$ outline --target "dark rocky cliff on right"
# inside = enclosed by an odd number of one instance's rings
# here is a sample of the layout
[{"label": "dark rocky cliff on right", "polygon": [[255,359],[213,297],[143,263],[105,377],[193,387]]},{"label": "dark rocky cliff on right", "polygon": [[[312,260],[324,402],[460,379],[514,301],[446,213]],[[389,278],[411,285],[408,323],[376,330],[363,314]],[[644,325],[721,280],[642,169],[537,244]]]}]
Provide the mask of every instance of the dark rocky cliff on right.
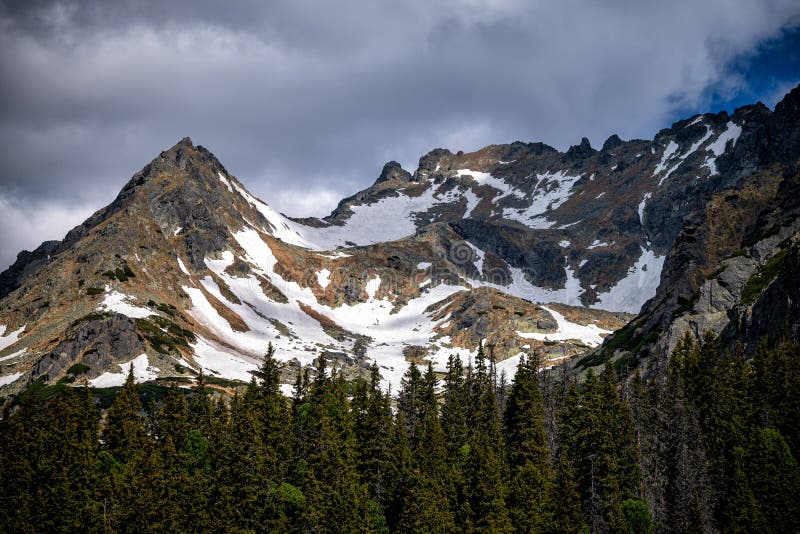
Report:
[{"label": "dark rocky cliff on right", "polygon": [[708,331],[718,336],[724,348],[752,354],[760,342],[772,347],[784,340],[800,340],[800,86],[788,93],[772,112],[760,104],[738,109],[734,115],[751,125],[741,133],[732,150],[717,160],[717,167],[727,184],[685,219],[678,235],[667,254],[656,295],[646,303],[638,317],[605,341],[597,350],[577,362],[576,366],[584,368],[612,360],[618,369],[648,368],[650,364],[667,358],[679,340],[687,331],[699,338]]}]

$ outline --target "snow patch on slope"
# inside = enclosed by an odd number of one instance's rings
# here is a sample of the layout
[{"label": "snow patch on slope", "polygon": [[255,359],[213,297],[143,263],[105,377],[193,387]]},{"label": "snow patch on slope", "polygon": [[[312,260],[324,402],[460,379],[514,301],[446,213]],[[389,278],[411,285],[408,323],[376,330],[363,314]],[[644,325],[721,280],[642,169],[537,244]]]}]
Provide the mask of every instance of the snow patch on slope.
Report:
[{"label": "snow patch on slope", "polygon": [[580,175],[572,176],[568,175],[566,170],[537,175],[537,183],[533,190],[527,198],[530,203],[528,207],[523,209],[511,208],[505,208],[502,215],[505,219],[517,221],[532,228],[539,229],[551,228],[552,223],[543,216],[546,212],[557,209],[568,200],[573,186],[581,177]]},{"label": "snow patch on slope", "polygon": [[177,262],[181,271],[185,274],[188,275],[190,275],[190,273],[183,262],[180,258],[177,258]]},{"label": "snow patch on slope", "polygon": [[131,318],[145,318],[153,314],[151,310],[134,305],[128,302],[130,300],[135,300],[135,297],[129,296],[114,290],[110,290],[110,286],[106,286],[106,293],[103,300],[97,309],[112,312],[116,312],[127,316]]},{"label": "snow patch on slope", "polygon": [[670,140],[662,155],[661,161],[659,162],[654,170],[654,175],[658,175],[666,169],[669,161],[674,155],[679,148],[678,144],[671,140]]},{"label": "snow patch on slope", "polygon": [[467,243],[473,252],[474,263],[473,263],[479,274],[483,273],[483,266],[485,258],[485,252],[472,244],[468,242]]},{"label": "snow patch on slope", "polygon": [[[408,366],[403,351],[410,345],[429,345],[437,335],[437,323],[425,309],[466,287],[440,285],[428,290],[398,310],[394,310],[394,303],[386,298],[375,299],[380,283],[378,276],[371,279],[365,289],[370,296],[370,301],[332,307],[319,303],[311,290],[283,278],[274,271],[277,261],[270,248],[253,229],[245,229],[233,235],[246,254],[243,258],[254,265],[254,271],[267,277],[287,298],[287,303],[276,302],[266,297],[255,277],[235,278],[224,272],[227,261],[206,261],[210,268],[221,277],[242,303],[236,304],[227,301],[209,276],[201,280],[202,287],[238,315],[251,330],[244,332],[234,331],[228,322],[218,314],[199,288],[183,287],[193,304],[188,313],[227,347],[236,348],[233,355],[229,349],[198,340],[194,347],[197,361],[229,377],[241,367],[232,359],[228,369],[220,369],[221,363],[208,360],[213,356],[224,361],[235,358],[246,363],[257,361],[272,341],[279,359],[297,358],[307,365],[323,350],[352,352],[354,341],[347,339],[340,341],[328,336],[318,321],[302,310],[301,305],[356,333],[372,337],[374,341],[367,346],[367,358],[378,360],[385,386],[399,387],[400,379]],[[280,332],[266,317],[279,319],[291,333]],[[233,254],[222,254],[232,261]]]},{"label": "snow patch on slope", "polygon": [[380,276],[376,276],[369,279],[366,285],[365,290],[370,300],[374,300],[378,290],[379,290],[381,284],[381,280]]},{"label": "snow patch on slope", "polygon": [[122,372],[106,372],[92,380],[88,383],[93,387],[97,387],[101,388],[122,386],[127,378],[129,367],[132,363],[135,381],[137,383],[150,380],[157,378],[159,369],[149,365],[147,354],[142,354],[128,362],[119,364]]},{"label": "snow patch on slope", "polygon": [[728,121],[726,130],[721,134],[717,138],[708,148],[717,157],[723,154],[725,151],[728,141],[732,141],[732,146],[734,146],[739,137],[742,132],[742,128],[731,121]]},{"label": "snow patch on slope", "polygon": [[638,206],[638,212],[641,225],[644,223],[644,210],[646,206],[647,201],[651,198],[652,194],[649,192],[644,195],[643,199]]},{"label": "snow patch on slope", "polygon": [[331,272],[327,268],[323,268],[323,269],[317,272],[316,275],[319,286],[325,289],[329,285],[330,281],[330,276]]},{"label": "snow patch on slope", "polygon": [[8,385],[18,380],[23,374],[22,372],[13,373],[8,375],[0,376],[0,386]]},{"label": "snow patch on slope", "polygon": [[495,177],[490,173],[475,171],[468,169],[460,169],[456,171],[459,176],[471,176],[480,185],[487,185],[501,192],[501,194],[493,199],[493,202],[504,196],[512,195],[522,199],[525,196],[514,187],[510,185],[503,180]]},{"label": "snow patch on slope", "polygon": [[[416,198],[401,194],[397,196],[384,198],[372,204],[350,206],[351,215],[342,226],[335,225],[319,228],[303,227],[302,232],[308,242],[313,242],[316,249],[330,250],[339,247],[357,246],[397,240],[412,234],[416,231],[416,223],[417,214],[425,212],[437,205],[457,202],[461,196],[456,190],[437,195],[437,188],[432,186]],[[468,214],[474,206],[470,207],[468,198]]]},{"label": "snow patch on slope", "polygon": [[231,184],[242,197],[262,214],[272,227],[271,234],[275,237],[290,244],[303,247],[314,250],[318,250],[321,248],[313,242],[307,239],[303,234],[308,228],[291,221],[270,207],[253,196],[243,188],[234,182]]},{"label": "snow patch on slope", "polygon": [[660,276],[666,256],[657,256],[653,251],[642,249],[642,253],[638,260],[628,271],[627,275],[606,293],[598,294],[599,302],[589,307],[611,311],[619,311],[637,314],[644,303],[655,295],[660,281]]},{"label": "snow patch on slope", "polygon": [[196,342],[191,344],[194,354],[194,360],[205,371],[219,377],[247,382],[252,378],[252,371],[256,370],[258,366],[254,361],[250,361],[235,355],[221,348],[216,344],[209,341],[200,336],[197,336]]},{"label": "snow patch on slope", "polygon": [[4,325],[0,325],[1,330],[0,331],[0,351],[12,345],[18,341],[21,335],[25,328],[24,325],[14,332],[6,333],[7,327]]},{"label": "snow patch on slope", "polygon": [[221,172],[218,172],[218,176],[221,182],[226,186],[229,191],[229,192],[233,193],[234,192],[232,188],[231,184]]},{"label": "snow patch on slope", "polygon": [[564,288],[556,289],[543,288],[529,283],[522,268],[509,267],[512,277],[510,284],[502,285],[496,283],[479,281],[472,281],[472,286],[492,287],[504,293],[537,303],[555,302],[575,306],[584,306],[580,301],[580,296],[585,290],[580,287],[580,280],[575,277],[575,272],[568,264],[565,268],[566,279]]},{"label": "snow patch on slope", "polygon": [[603,329],[594,324],[582,325],[568,321],[563,315],[552,309],[542,305],[542,308],[549,312],[557,322],[558,328],[556,333],[528,333],[517,331],[518,336],[528,339],[534,339],[542,341],[555,341],[578,340],[591,347],[599,346],[603,341],[604,334],[608,335],[612,331]]},{"label": "snow patch on slope", "polygon": [[469,218],[472,214],[474,210],[480,202],[480,198],[478,198],[470,188],[463,193],[463,197],[465,198],[467,205],[464,216],[464,218]]},{"label": "snow patch on slope", "polygon": [[27,352],[27,348],[23,348],[3,357],[0,357],[0,362],[9,360],[17,358],[22,356]]},{"label": "snow patch on slope", "polygon": [[717,174],[716,162],[716,158],[724,153],[728,142],[732,140],[732,148],[735,144],[742,131],[741,127],[732,122],[728,122],[726,130],[707,148],[714,154],[714,157],[707,157],[703,165],[703,166],[708,168],[711,176]]}]

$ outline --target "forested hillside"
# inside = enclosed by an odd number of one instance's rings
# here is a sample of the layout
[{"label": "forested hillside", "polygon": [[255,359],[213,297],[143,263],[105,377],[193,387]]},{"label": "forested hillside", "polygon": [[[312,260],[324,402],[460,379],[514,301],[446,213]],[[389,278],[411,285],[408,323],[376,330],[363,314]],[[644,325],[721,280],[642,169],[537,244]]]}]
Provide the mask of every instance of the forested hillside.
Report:
[{"label": "forested hillside", "polygon": [[800,470],[796,461],[800,444],[800,346],[786,342],[769,351],[763,344],[749,361],[740,352],[724,353],[710,334],[698,343],[688,334],[675,350],[667,368],[650,369],[650,378],[619,381],[610,364],[597,376],[591,370],[580,380],[558,368],[542,371],[534,357],[523,358],[511,385],[498,376],[493,362],[480,349],[471,364],[451,356],[445,376],[411,365],[395,395],[382,391],[377,366],[369,379],[352,383],[327,368],[323,357],[299,376],[292,398],[286,398],[279,388],[280,366],[270,348],[249,386],[229,399],[214,392],[202,380],[190,390],[173,385],[159,401],[143,393],[131,373],[108,410],[102,413],[89,388],[30,387],[19,399],[19,406],[0,421],[0,528],[5,532],[544,532],[797,532],[800,528]]}]

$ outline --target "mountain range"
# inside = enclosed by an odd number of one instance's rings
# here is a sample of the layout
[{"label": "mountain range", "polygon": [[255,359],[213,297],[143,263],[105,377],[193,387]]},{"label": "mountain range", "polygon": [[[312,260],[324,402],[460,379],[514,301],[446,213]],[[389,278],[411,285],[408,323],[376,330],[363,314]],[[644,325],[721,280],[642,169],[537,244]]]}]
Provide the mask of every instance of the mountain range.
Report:
[{"label": "mountain range", "polygon": [[131,178],[114,200],[58,241],[47,241],[32,252],[23,251],[0,278],[0,395],[16,394],[34,381],[90,384],[96,387],[120,386],[131,364],[138,381],[192,381],[201,371],[223,388],[249,381],[270,342],[283,362],[284,387],[290,388],[300,369],[322,355],[348,376],[365,376],[376,361],[386,387],[397,388],[409,362],[429,362],[442,371],[450,353],[468,357],[482,342],[509,379],[522,353],[535,353],[552,365],[563,363],[578,370],[612,361],[630,371],[666,357],[684,332],[714,331],[728,344],[752,352],[758,339],[800,338],[800,86],[771,110],[759,103],[727,112],[690,116],[657,133],[652,140],[623,140],[612,134],[598,150],[585,139],[563,152],[542,143],[493,144],[470,154],[438,148],[421,157],[413,173],[395,162],[385,164],[373,185],[345,199],[325,218],[294,218],[280,213],[255,196],[207,149],[186,138],[159,155]]}]

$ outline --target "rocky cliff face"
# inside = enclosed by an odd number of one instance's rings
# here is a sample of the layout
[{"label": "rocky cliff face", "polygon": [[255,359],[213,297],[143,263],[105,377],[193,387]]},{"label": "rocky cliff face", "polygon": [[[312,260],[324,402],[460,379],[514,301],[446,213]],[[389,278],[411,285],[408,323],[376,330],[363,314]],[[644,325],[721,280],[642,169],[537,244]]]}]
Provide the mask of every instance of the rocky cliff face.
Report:
[{"label": "rocky cliff face", "polygon": [[[99,386],[121,380],[121,366],[132,362],[140,378],[190,377],[200,370],[226,379],[247,380],[269,341],[293,370],[323,354],[354,376],[375,359],[388,383],[396,383],[410,361],[430,361],[441,367],[453,351],[466,356],[481,340],[490,346],[509,374],[520,351],[533,350],[554,362],[586,353],[642,309],[643,314],[624,330],[648,341],[633,347],[619,336],[582,362],[668,349],[680,329],[709,327],[734,337],[770,330],[773,320],[731,321],[730,314],[753,289],[750,278],[776,266],[769,263],[780,254],[780,274],[797,263],[792,243],[797,206],[786,198],[797,194],[797,90],[772,112],[761,105],[685,119],[658,133],[652,141],[609,138],[598,151],[585,139],[563,153],[541,143],[496,144],[466,155],[439,148],[422,157],[414,173],[388,162],[372,186],[344,200],[323,219],[291,219],[251,195],[209,151],[185,138],[134,175],[116,199],[58,242],[47,242],[33,252],[23,252],[0,279],[0,386],[10,393],[39,378],[70,381],[78,375]],[[766,291],[753,303],[796,317],[796,301]],[[775,275],[790,287],[791,275]]]},{"label": "rocky cliff face", "polygon": [[749,353],[761,338],[774,342],[787,335],[796,340],[800,337],[800,325],[797,259],[800,237],[800,88],[796,88],[771,112],[759,106],[744,107],[733,115],[751,123],[749,130],[743,130],[733,149],[726,154],[722,168],[729,176],[722,188],[685,219],[680,232],[666,257],[661,282],[654,298],[645,305],[640,316],[622,332],[611,339],[593,355],[584,360],[584,364],[599,362],[607,358],[621,359],[625,364],[655,356],[665,359],[686,330],[700,337],[707,329],[720,336],[728,347],[740,342]]}]

